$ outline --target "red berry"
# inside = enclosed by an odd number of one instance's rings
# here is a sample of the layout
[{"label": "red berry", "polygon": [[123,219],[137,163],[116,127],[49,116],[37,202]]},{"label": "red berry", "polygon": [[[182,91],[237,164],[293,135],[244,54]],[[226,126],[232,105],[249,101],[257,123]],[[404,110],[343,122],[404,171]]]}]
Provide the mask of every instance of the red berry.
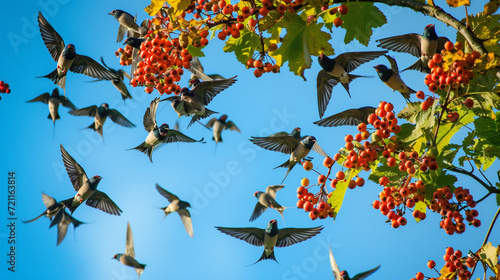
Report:
[{"label": "red berry", "polygon": [[344,15],[348,13],[348,7],[345,5],[340,5],[342,6],[338,7],[338,12],[339,10],[340,14]]}]

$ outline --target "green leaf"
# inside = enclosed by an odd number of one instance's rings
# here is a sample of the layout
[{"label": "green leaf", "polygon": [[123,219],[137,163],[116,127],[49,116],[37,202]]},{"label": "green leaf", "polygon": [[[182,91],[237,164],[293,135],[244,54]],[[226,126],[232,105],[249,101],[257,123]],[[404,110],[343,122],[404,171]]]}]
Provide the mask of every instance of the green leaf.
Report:
[{"label": "green leaf", "polygon": [[281,14],[275,10],[273,10],[268,13],[268,16],[262,18],[259,22],[259,28],[261,31],[265,31],[267,30],[277,23],[278,19],[282,18],[281,17]]},{"label": "green leaf", "polygon": [[304,78],[304,71],[311,66],[312,62],[311,55],[319,56],[322,52],[326,55],[334,55],[334,50],[328,42],[331,38],[330,34],[320,30],[324,24],[315,22],[308,24],[298,15],[285,12],[284,17],[279,22],[280,27],[286,28],[286,34],[280,47],[270,55],[283,63],[287,61],[290,71]]},{"label": "green leaf", "polygon": [[205,57],[204,52],[203,54],[202,48],[197,48],[190,44],[191,45],[188,45],[187,49],[192,56],[195,57]]},{"label": "green leaf", "polygon": [[420,152],[422,145],[425,140],[424,134],[421,130],[416,128],[416,125],[406,123],[402,125],[401,126],[401,130],[397,135],[398,139],[405,145],[409,147],[413,147],[413,149],[419,152]]},{"label": "green leaf", "polygon": [[[416,203],[415,202],[414,211],[418,211],[417,210],[423,213],[426,213],[427,208],[427,204],[424,202],[420,201]],[[417,218],[415,218],[415,219],[417,223],[421,221],[421,219]]]},{"label": "green leaf", "polygon": [[146,13],[147,13],[151,16],[155,16],[158,11],[163,7],[165,0],[151,0],[151,4],[149,5],[144,9]]},{"label": "green leaf", "polygon": [[340,27],[346,30],[346,34],[344,39],[344,43],[347,44],[355,39],[363,45],[368,46],[369,41],[373,33],[373,29],[382,26],[388,22],[385,16],[373,3],[361,2],[353,2],[348,3],[349,12],[345,15],[342,15],[343,23]]},{"label": "green leaf", "polygon": [[446,164],[451,164],[453,161],[456,155],[459,151],[462,146],[461,145],[453,144],[449,144],[445,146],[444,146],[442,150],[441,154],[443,158],[443,162]]},{"label": "green leaf", "polygon": [[487,265],[495,274],[496,276],[499,272],[497,266],[499,248],[498,247],[494,247],[491,242],[489,242],[480,248],[477,254],[479,256],[480,260],[482,263]]},{"label": "green leaf", "polygon": [[386,186],[397,186],[401,185],[405,178],[409,176],[407,172],[403,172],[399,170],[398,166],[391,167],[387,166],[385,157],[383,158],[375,164],[371,166],[372,170],[368,178],[370,180],[379,185],[379,179],[384,176],[388,177],[390,183]]},{"label": "green leaf", "polygon": [[[484,40],[483,44],[489,52],[494,52],[498,55],[500,55],[500,47],[499,43],[500,39],[500,15],[497,14],[484,17],[481,12],[477,14],[468,16],[470,27],[480,40]],[[460,32],[457,32],[457,41],[464,43],[465,39]],[[465,22],[464,18],[461,22]]]},{"label": "green leaf", "polygon": [[407,106],[400,111],[397,116],[398,118],[402,118],[407,120],[407,121],[412,123],[416,123],[416,120],[418,113],[422,111],[421,106],[421,102],[412,102],[407,104]]},{"label": "green leaf", "polygon": [[496,198],[497,206],[500,206],[500,194],[496,194]]},{"label": "green leaf", "polygon": [[346,172],[347,174],[346,179],[343,180],[338,182],[334,191],[333,190],[330,197],[328,200],[328,202],[334,210],[333,218],[335,219],[339,212],[342,205],[345,194],[346,191],[349,183],[362,169],[363,168],[359,168],[355,169],[350,169]]},{"label": "green leaf", "polygon": [[[425,185],[425,197],[426,201],[431,201],[433,194],[437,189],[445,186],[449,186],[452,189],[457,179],[454,175],[447,174],[447,171],[442,169],[442,165],[439,165],[438,170],[429,170],[425,172],[422,172],[418,169],[414,176],[415,177],[420,178]],[[440,158],[438,158],[438,163]]]},{"label": "green leaf", "polygon": [[[452,137],[464,126],[474,121],[474,114],[469,110],[466,111],[460,108],[457,112],[458,112],[460,116],[459,120],[455,122],[448,122],[440,126],[437,136],[437,140],[436,140],[438,152],[440,153],[442,151],[443,147],[449,144]],[[464,107],[466,106],[461,106]]]},{"label": "green leaf", "polygon": [[260,37],[252,31],[246,30],[246,32],[240,35],[240,37],[236,39],[234,37],[230,37],[226,42],[226,44],[223,48],[224,52],[234,52],[237,58],[242,64],[246,65],[247,61],[251,58],[260,45]]}]

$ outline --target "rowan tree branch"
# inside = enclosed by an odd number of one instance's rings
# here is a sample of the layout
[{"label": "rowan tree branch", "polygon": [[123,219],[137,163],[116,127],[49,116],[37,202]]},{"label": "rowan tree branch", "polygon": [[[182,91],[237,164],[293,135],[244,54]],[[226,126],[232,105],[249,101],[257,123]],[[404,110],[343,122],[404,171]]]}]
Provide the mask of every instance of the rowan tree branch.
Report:
[{"label": "rowan tree branch", "polygon": [[[473,50],[477,51],[482,54],[487,52],[487,51],[482,42],[470,28],[467,28],[466,24],[462,23],[462,22],[443,10],[443,9],[437,6],[432,6],[421,2],[410,0],[355,0],[361,2],[380,3],[385,4],[391,6],[397,6],[409,8],[435,18],[440,21],[454,28],[463,35],[466,40]],[[333,3],[345,3],[346,1],[342,1],[334,0]]]}]

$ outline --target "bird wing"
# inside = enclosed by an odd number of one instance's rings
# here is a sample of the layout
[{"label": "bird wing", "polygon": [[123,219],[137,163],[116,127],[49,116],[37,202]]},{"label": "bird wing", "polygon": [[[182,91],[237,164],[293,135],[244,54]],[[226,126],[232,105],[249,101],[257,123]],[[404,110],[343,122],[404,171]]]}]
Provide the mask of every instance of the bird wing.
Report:
[{"label": "bird wing", "polygon": [[208,105],[216,95],[236,82],[236,76],[228,79],[218,80],[207,81],[201,82],[197,85],[192,90],[202,103],[204,105]]},{"label": "bird wing", "polygon": [[67,152],[60,143],[60,148],[63,159],[64,165],[75,190],[76,191],[78,191],[83,184],[88,180],[88,178],[84,170]]},{"label": "bird wing", "polygon": [[108,195],[103,192],[97,190],[87,199],[86,204],[91,207],[96,208],[109,214],[116,215],[120,216],[120,212],[122,212],[122,210],[110,199]]},{"label": "bird wing", "polygon": [[320,70],[317,77],[317,90],[318,108],[320,117],[322,117],[331,98],[333,87],[337,85],[340,80],[334,77],[329,74],[324,70]]},{"label": "bird wing", "polygon": [[114,109],[110,109],[109,111],[109,115],[112,121],[122,126],[127,127],[134,127],[136,126],[132,123],[126,118],[118,111]]},{"label": "bird wing", "polygon": [[130,257],[135,258],[135,254],[133,236],[132,231],[129,222],[127,222],[127,226],[126,243],[126,248],[125,255],[132,256]]},{"label": "bird wing", "polygon": [[[190,63],[193,68],[193,66],[199,71],[201,71],[201,73],[204,73],[204,69],[200,62],[198,57],[194,56]],[[193,73],[196,75],[199,73]]]},{"label": "bird wing", "polygon": [[312,150],[321,155],[325,157],[329,157],[328,156],[323,150],[317,142],[313,144]]},{"label": "bird wing", "polygon": [[151,102],[149,107],[147,108],[143,118],[143,123],[145,130],[149,132],[153,130],[157,126],[156,119],[156,112],[158,105],[159,101],[158,97],[151,101]]},{"label": "bird wing", "polygon": [[86,116],[95,117],[98,111],[98,107],[95,105],[87,107],[80,109],[76,109],[69,111],[70,114],[76,116]]},{"label": "bird wing", "polygon": [[71,72],[83,74],[97,79],[111,80],[120,78],[116,75],[118,74],[113,73],[97,62],[91,58],[87,56],[76,54],[75,58],[70,68]]},{"label": "bird wing", "polygon": [[264,244],[264,239],[265,231],[264,229],[254,228],[233,228],[221,227],[217,227],[215,228],[226,234],[244,241],[252,245],[257,246],[263,246]]},{"label": "bird wing", "polygon": [[301,141],[291,136],[277,136],[275,137],[251,137],[250,141],[255,144],[262,148],[273,151],[276,151],[287,154],[291,154],[297,147]]},{"label": "bird wing", "polygon": [[171,203],[174,201],[179,201],[180,199],[175,195],[169,192],[161,187],[157,184],[156,183],[156,188],[159,193],[163,196]]},{"label": "bird wing", "polygon": [[160,100],[160,102],[164,101],[168,101],[172,102],[176,100],[181,100],[181,96],[173,96]]},{"label": "bird wing", "polygon": [[249,221],[253,221],[262,215],[267,209],[267,207],[263,205],[259,202],[257,202],[251,216]]},{"label": "bird wing", "polygon": [[130,81],[131,79],[131,78],[129,74],[127,74],[129,73],[121,69],[120,69],[118,70],[117,71],[118,75],[123,81],[123,76],[127,77]]},{"label": "bird wing", "polygon": [[67,108],[70,108],[74,110],[77,110],[77,108],[67,97],[63,96],[59,96],[59,99],[62,105],[63,106]]},{"label": "bird wing", "polygon": [[364,52],[348,52],[338,55],[334,60],[341,65],[345,70],[348,74],[349,73],[354,70],[362,64],[363,64],[377,58],[382,55],[386,54],[387,52],[385,49],[384,51]]},{"label": "bird wing", "polygon": [[376,108],[372,107],[362,107],[364,108],[353,109],[349,109],[328,117],[315,122],[313,123],[319,126],[328,127],[332,127],[348,125],[358,125],[361,123],[367,123],[367,117],[372,113],[374,113]]},{"label": "bird wing", "polygon": [[[191,68],[189,69],[194,75],[193,79],[194,78],[198,78],[202,80],[203,81],[212,81],[213,79],[205,74],[204,75],[203,68],[199,68],[202,66],[200,64],[199,67],[197,65],[193,65],[194,58],[191,62]],[[199,63],[199,60],[198,61]]]},{"label": "bird wing", "polygon": [[122,41],[124,37],[126,31],[128,31],[128,28],[120,24],[119,27],[117,37],[117,43]]},{"label": "bird wing", "polygon": [[36,97],[35,98],[28,101],[26,102],[42,102],[46,104],[48,104],[48,100],[50,99],[50,94],[48,93],[44,93]]},{"label": "bird wing", "polygon": [[205,126],[208,128],[212,128],[214,124],[217,120],[217,118],[213,118],[209,120]]},{"label": "bird wing", "polygon": [[201,140],[195,140],[189,137],[178,131],[174,130],[169,130],[166,137],[163,141],[163,143],[183,142],[199,142],[203,141],[203,137]]},{"label": "bird wing", "polygon": [[272,197],[274,199],[276,199],[276,192],[281,189],[285,187],[284,185],[271,185],[266,188],[266,193]]},{"label": "bird wing", "polygon": [[391,66],[391,70],[398,76],[399,76],[399,70],[396,60],[392,57],[388,55],[385,55],[385,56],[388,60],[389,61]]},{"label": "bird wing", "polygon": [[289,133],[285,132],[279,132],[272,134],[267,137],[270,137],[285,136],[289,136]]},{"label": "bird wing", "polygon": [[343,280],[340,274],[340,271],[338,266],[335,260],[330,245],[329,252],[330,262],[331,266],[334,276],[335,280]]},{"label": "bird wing", "polygon": [[65,44],[62,38],[55,30],[47,21],[39,10],[38,17],[38,23],[42,38],[54,61],[58,61],[59,57],[64,49]]},{"label": "bird wing", "polygon": [[58,202],[53,198],[49,196],[44,193],[42,193],[42,200],[44,204],[47,209],[51,207],[52,206]]},{"label": "bird wing", "polygon": [[236,131],[241,132],[239,128],[231,121],[227,121],[225,124],[224,129],[228,129],[232,131]]},{"label": "bird wing", "polygon": [[372,269],[358,274],[353,277],[352,280],[362,280],[369,276],[379,269],[380,267],[380,265],[378,265],[378,266]]},{"label": "bird wing", "polygon": [[420,58],[421,56],[421,44],[422,36],[418,34],[414,33],[396,36],[395,36],[377,40],[376,42],[380,43],[376,46],[386,49],[398,52],[404,52]]},{"label": "bird wing", "polygon": [[177,211],[181,219],[186,231],[190,236],[191,237],[193,237],[193,228],[192,223],[191,216],[188,210],[186,209],[182,209]]},{"label": "bird wing", "polygon": [[278,239],[275,247],[287,247],[292,245],[306,240],[311,238],[321,232],[323,228],[322,226],[311,228],[288,228],[280,229],[278,233]]}]

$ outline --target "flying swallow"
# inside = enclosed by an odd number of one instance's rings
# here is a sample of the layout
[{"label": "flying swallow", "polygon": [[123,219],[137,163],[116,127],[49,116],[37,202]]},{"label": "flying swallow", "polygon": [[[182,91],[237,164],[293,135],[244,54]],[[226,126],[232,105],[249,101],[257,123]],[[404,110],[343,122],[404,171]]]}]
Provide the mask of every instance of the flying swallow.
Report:
[{"label": "flying swallow", "polygon": [[221,142],[223,142],[221,135],[222,131],[228,129],[232,131],[236,131],[241,132],[237,126],[231,121],[227,119],[227,115],[223,114],[219,119],[215,118],[210,119],[208,123],[207,122],[206,127],[211,128],[213,128],[213,138],[212,138],[216,143]]},{"label": "flying swallow", "polygon": [[160,98],[157,97],[151,102],[149,107],[147,108],[143,118],[143,123],[145,130],[149,133],[144,142],[132,149],[135,149],[147,154],[152,163],[152,153],[155,148],[159,145],[163,143],[184,142],[202,142],[203,138],[197,141],[189,137],[178,131],[169,128],[168,124],[163,124],[159,127],[157,126],[156,119],[156,113],[158,105]]},{"label": "flying swallow", "polygon": [[69,224],[73,224],[74,228],[75,229],[82,224],[84,223],[74,218],[69,214],[66,211],[64,207],[57,211],[57,213],[51,223],[49,227],[50,228],[51,228],[55,225],[57,225],[58,232],[57,241],[57,245],[58,245],[64,240]]},{"label": "flying swallow", "polygon": [[450,40],[445,37],[438,37],[436,33],[434,24],[430,24],[426,26],[422,35],[414,33],[406,34],[377,40],[379,43],[378,47],[398,52],[403,52],[408,53],[419,58],[415,63],[402,71],[403,72],[407,70],[415,70],[426,73],[430,73],[431,71],[427,64],[434,54],[441,52],[444,48],[445,43]]},{"label": "flying swallow", "polygon": [[171,203],[168,206],[161,208],[165,213],[164,218],[168,216],[171,212],[177,212],[181,219],[187,233],[193,238],[193,228],[192,223],[191,216],[187,208],[192,206],[189,203],[181,200],[175,195],[169,192],[162,188],[156,183],[156,190]]},{"label": "flying swallow", "polygon": [[380,268],[380,265],[368,271],[360,273],[356,275],[352,278],[350,278],[347,272],[348,271],[342,270],[344,271],[339,271],[339,268],[336,262],[332,252],[331,247],[329,249],[329,254],[331,267],[335,278],[335,280],[362,280],[374,273],[374,272]]},{"label": "flying swallow", "polygon": [[262,260],[272,259],[277,262],[274,252],[274,247],[287,247],[306,240],[320,233],[323,228],[322,226],[311,228],[285,228],[278,230],[277,221],[275,220],[270,220],[266,229],[253,228],[238,228],[216,227],[219,231],[244,241],[255,246],[264,246],[264,251],[261,257],[254,264]]},{"label": "flying swallow", "polygon": [[350,52],[341,54],[334,58],[333,59],[328,57],[322,53],[318,58],[319,63],[322,68],[317,77],[317,92],[318,106],[320,118],[322,118],[329,102],[331,98],[333,87],[337,85],[340,82],[346,90],[350,97],[349,86],[350,82],[356,78],[367,76],[362,76],[350,74],[349,73],[354,70],[362,64],[377,58],[387,53],[387,51],[375,51],[373,52]]},{"label": "flying swallow", "polygon": [[269,207],[278,211],[284,220],[283,213],[286,208],[280,205],[276,200],[276,192],[284,187],[284,185],[272,185],[267,187],[265,192],[258,191],[253,194],[258,200],[249,221],[253,221],[262,215]]},{"label": "flying swallow", "polygon": [[137,272],[139,279],[146,266],[145,264],[142,264],[138,262],[135,258],[135,254],[133,237],[130,225],[127,221],[126,247],[126,250],[124,254],[115,254],[112,259],[115,259],[126,266],[133,267],[136,271]]},{"label": "flying swallow", "polygon": [[86,204],[91,207],[96,208],[112,215],[120,215],[121,209],[110,199],[108,195],[96,189],[102,177],[100,176],[94,176],[89,179],[84,170],[67,152],[60,144],[60,148],[66,170],[74,188],[77,193],[73,198],[70,198],[61,202],[64,206],[70,210],[71,214],[76,210],[76,208],[86,201]]},{"label": "flying swallow", "polygon": [[87,56],[76,54],[75,47],[72,43],[66,46],[62,38],[47,21],[39,11],[38,18],[39,27],[42,38],[53,59],[57,62],[57,68],[47,75],[43,76],[53,81],[65,91],[65,83],[68,70],[75,73],[85,74],[86,75],[98,79],[111,80],[116,79],[116,76],[93,59]]},{"label": "flying swallow", "polygon": [[107,103],[103,103],[98,107],[95,105],[87,107],[81,109],[71,110],[69,113],[75,116],[87,116],[94,117],[94,122],[90,126],[86,127],[99,133],[103,138],[103,129],[104,123],[109,115],[111,120],[115,123],[125,127],[134,127],[136,126],[123,116],[120,112],[115,109],[109,109],[109,105]]},{"label": "flying swallow", "polygon": [[395,59],[387,55],[384,56],[389,60],[391,67],[389,70],[385,65],[381,65],[373,66],[376,70],[381,81],[390,88],[394,91],[399,91],[403,96],[407,102],[409,102],[410,94],[416,92],[416,91],[408,87],[400,77],[398,67]]}]

